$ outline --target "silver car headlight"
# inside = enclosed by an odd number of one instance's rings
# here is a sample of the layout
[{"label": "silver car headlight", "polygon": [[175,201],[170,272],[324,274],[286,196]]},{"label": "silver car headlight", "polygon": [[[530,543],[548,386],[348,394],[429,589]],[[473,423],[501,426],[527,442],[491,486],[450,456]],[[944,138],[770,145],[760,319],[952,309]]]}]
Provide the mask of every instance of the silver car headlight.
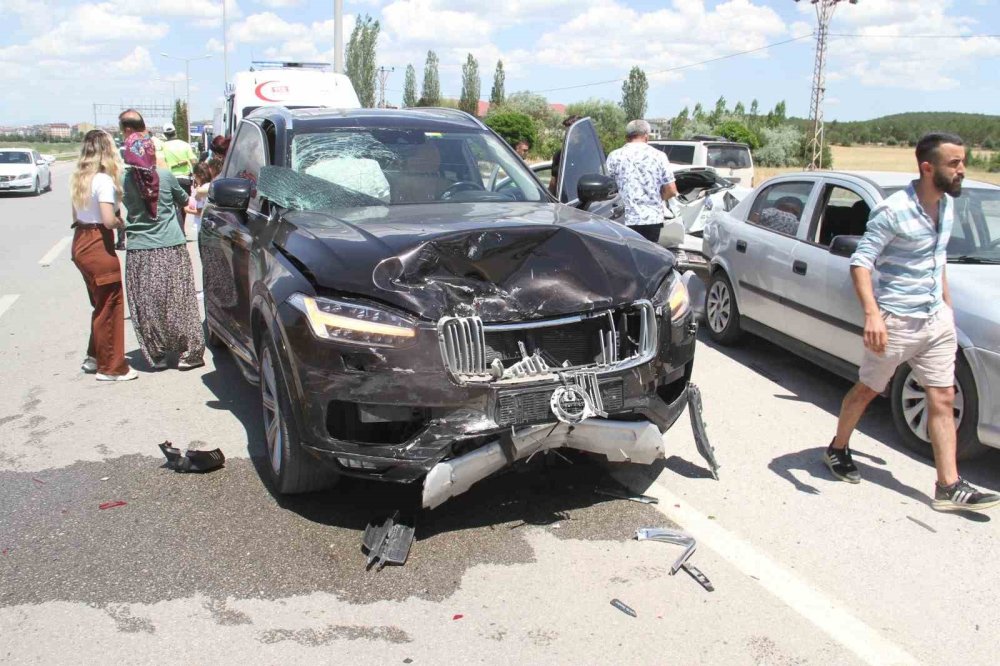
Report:
[{"label": "silver car headlight", "polygon": [[321,339],[365,346],[390,347],[403,347],[414,341],[417,334],[414,321],[379,308],[297,293],[288,298],[288,303],[304,314],[314,335]]},{"label": "silver car headlight", "polygon": [[20,174],[14,178],[16,179],[14,180],[20,180],[31,179],[33,175],[29,172],[29,173]]},{"label": "silver car headlight", "polygon": [[653,305],[659,308],[665,305],[669,307],[671,321],[675,321],[686,315],[690,309],[690,297],[686,286],[678,273],[674,271],[663,281],[652,300]]}]

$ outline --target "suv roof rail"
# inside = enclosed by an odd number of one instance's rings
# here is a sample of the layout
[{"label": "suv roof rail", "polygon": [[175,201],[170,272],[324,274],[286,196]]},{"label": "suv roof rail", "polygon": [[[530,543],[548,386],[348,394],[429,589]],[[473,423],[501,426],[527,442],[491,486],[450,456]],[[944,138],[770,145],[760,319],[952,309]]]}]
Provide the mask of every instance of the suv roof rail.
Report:
[{"label": "suv roof rail", "polygon": [[484,123],[477,117],[462,110],[449,107],[411,107],[418,110],[423,109],[443,112],[465,119],[470,119],[480,126],[484,126]]},{"label": "suv roof rail", "polygon": [[726,137],[711,135],[698,134],[691,137],[687,140],[694,141],[720,141],[725,142],[730,141]]}]

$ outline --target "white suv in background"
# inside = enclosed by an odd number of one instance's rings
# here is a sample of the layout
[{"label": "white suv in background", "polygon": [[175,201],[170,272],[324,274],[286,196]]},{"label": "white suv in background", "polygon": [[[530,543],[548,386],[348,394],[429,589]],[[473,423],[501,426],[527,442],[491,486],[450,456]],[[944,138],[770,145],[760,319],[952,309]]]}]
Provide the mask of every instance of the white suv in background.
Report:
[{"label": "white suv in background", "polygon": [[652,140],[648,143],[667,155],[672,164],[683,166],[713,167],[724,178],[744,187],[753,187],[754,179],[754,165],[749,147],[745,144],[728,141],[721,137],[697,137],[691,140]]}]

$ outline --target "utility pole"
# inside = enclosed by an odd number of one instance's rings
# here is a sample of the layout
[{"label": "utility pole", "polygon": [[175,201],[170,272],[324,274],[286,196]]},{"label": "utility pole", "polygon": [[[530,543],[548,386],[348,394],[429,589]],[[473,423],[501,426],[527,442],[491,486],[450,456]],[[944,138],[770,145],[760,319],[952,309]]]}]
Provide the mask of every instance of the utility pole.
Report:
[{"label": "utility pole", "polygon": [[189,141],[190,139],[191,117],[190,96],[190,72],[189,70],[190,62],[211,58],[211,54],[189,58],[178,57],[170,55],[164,52],[159,55],[165,58],[184,61],[185,65],[186,92],[185,103],[187,119],[187,135]]},{"label": "utility pole", "polygon": [[229,82],[228,57],[228,41],[226,0],[222,0],[222,16],[223,38],[224,79],[223,91]]},{"label": "utility pole", "polygon": [[823,104],[825,92],[825,73],[827,42],[829,25],[837,4],[847,1],[851,4],[857,4],[858,0],[809,0],[814,5],[817,17],[816,50],[810,108],[810,118],[813,127],[812,134],[807,150],[810,156],[810,160],[807,166],[809,170],[821,169],[824,140]]},{"label": "utility pole", "polygon": [[394,67],[387,68],[383,66],[377,70],[377,75],[379,83],[380,92],[379,97],[378,108],[386,108],[385,92],[386,88],[386,84],[390,73],[394,72]]},{"label": "utility pole", "polygon": [[335,32],[334,39],[334,47],[335,51],[334,58],[334,72],[344,74],[344,52],[343,33],[344,29],[343,22],[343,0],[334,0],[334,28]]}]

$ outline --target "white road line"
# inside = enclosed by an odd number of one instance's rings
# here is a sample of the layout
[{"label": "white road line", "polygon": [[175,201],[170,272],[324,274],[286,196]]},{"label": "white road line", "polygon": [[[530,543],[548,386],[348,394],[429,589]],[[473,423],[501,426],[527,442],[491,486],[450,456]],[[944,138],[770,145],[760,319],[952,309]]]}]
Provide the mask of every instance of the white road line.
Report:
[{"label": "white road line", "polygon": [[[702,514],[658,483],[641,492],[657,497],[661,502],[655,507],[672,520],[682,526],[696,538],[700,545],[705,545],[728,561],[741,572],[758,580],[760,585],[808,620],[835,641],[849,650],[866,663],[876,665],[907,665],[920,663],[914,657],[853,615],[843,606],[812,586],[802,578],[783,568],[773,560]],[[627,475],[621,475],[618,480],[628,485]]]},{"label": "white road line", "polygon": [[8,295],[0,296],[0,316],[2,316],[14,303],[19,297],[19,295]]},{"label": "white road line", "polygon": [[72,241],[72,236],[66,236],[58,241],[39,261],[39,265],[45,267],[50,265],[58,256]]}]

